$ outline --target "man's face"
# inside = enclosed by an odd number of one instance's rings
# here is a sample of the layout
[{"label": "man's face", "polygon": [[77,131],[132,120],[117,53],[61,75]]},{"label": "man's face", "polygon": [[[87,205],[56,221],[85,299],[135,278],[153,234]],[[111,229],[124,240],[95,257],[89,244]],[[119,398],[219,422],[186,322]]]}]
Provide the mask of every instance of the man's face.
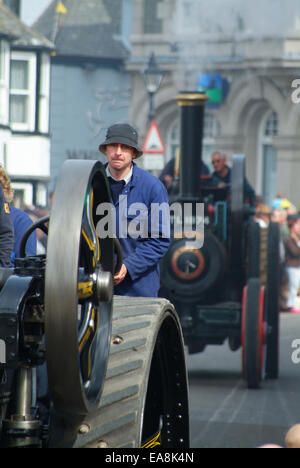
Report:
[{"label": "man's face", "polygon": [[116,171],[122,171],[126,169],[131,167],[132,161],[135,157],[135,151],[132,147],[122,144],[116,143],[114,144],[108,144],[106,147],[106,154],[109,168],[113,169]]},{"label": "man's face", "polygon": [[224,158],[220,153],[216,153],[212,155],[212,164],[214,168],[215,172],[220,173],[218,172],[222,172],[226,164],[226,158]]},{"label": "man's face", "polygon": [[280,211],[278,210],[273,210],[271,217],[271,222],[273,222],[277,223],[282,224],[282,216]]}]

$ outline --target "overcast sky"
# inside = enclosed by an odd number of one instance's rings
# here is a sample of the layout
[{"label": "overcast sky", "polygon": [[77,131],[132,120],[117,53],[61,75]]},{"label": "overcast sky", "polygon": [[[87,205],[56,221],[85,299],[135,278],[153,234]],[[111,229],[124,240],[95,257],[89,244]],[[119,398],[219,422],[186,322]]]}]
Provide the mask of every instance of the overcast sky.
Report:
[{"label": "overcast sky", "polygon": [[[286,33],[297,21],[297,28],[300,29],[300,0],[253,0],[249,1],[243,0],[190,0],[191,7],[187,10],[178,9],[179,17],[179,25],[176,21],[176,32],[180,31],[180,27],[178,28],[182,22],[182,15],[185,14],[185,22],[191,30],[194,26],[197,31],[203,26],[203,29],[221,30],[224,32],[229,32],[237,26],[237,21],[243,21],[245,29],[256,33],[259,35],[278,35]],[[21,19],[30,26],[40,15],[51,2],[51,0],[21,0]],[[185,5],[184,1],[180,0],[177,5]]]},{"label": "overcast sky", "polygon": [[51,2],[51,0],[22,0],[21,5],[21,18],[27,25],[31,26],[33,23],[40,15]]}]

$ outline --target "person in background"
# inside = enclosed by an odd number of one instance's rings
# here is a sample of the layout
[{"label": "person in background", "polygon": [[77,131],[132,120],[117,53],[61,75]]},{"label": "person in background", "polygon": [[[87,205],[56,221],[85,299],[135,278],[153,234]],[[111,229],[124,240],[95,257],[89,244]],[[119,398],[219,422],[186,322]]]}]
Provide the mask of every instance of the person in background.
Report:
[{"label": "person in background", "polygon": [[[46,254],[47,248],[47,244],[48,236],[40,229],[35,230],[36,236],[36,254],[38,255],[42,255]],[[50,214],[50,210],[44,209],[40,210],[34,207],[25,207],[24,210],[25,211],[32,221],[34,223],[38,222],[40,219]]]},{"label": "person in background", "polygon": [[299,449],[300,447],[300,424],[296,424],[290,428],[285,437],[285,444],[286,448],[293,449]]},{"label": "person in background", "polygon": [[267,228],[270,222],[270,219],[272,212],[269,206],[261,203],[257,206],[255,214],[255,221],[259,224],[261,228]]},{"label": "person in background", "polygon": [[276,444],[268,443],[270,444],[265,444],[257,448],[262,449],[283,449],[283,447],[277,444]]},{"label": "person in background", "polygon": [[[300,423],[293,425],[287,432],[285,436],[285,449],[286,448],[289,449],[299,449],[300,447]],[[270,443],[271,444],[265,444],[257,448],[263,448],[261,449],[268,448],[284,448],[284,447],[283,447],[279,445]]]},{"label": "person in background", "polygon": [[[20,246],[23,236],[27,230],[33,223],[31,219],[26,212],[11,205],[10,209],[14,227],[15,238],[14,243],[14,248],[12,260],[13,262],[15,258],[20,258]],[[34,231],[29,237],[26,244],[25,251],[25,256],[33,256],[37,254],[37,240],[36,231]]]},{"label": "person in background", "polygon": [[[219,151],[217,151],[212,154],[211,159],[214,170],[212,174],[211,185],[219,188],[229,186],[229,194],[230,192],[231,176],[232,172],[230,167],[227,164],[227,157]],[[251,206],[255,206],[256,198],[255,192],[245,176],[244,183],[244,187],[245,201],[249,203]]]},{"label": "person in background", "polygon": [[280,193],[278,193],[275,198],[272,202],[272,207],[273,209],[277,209],[286,210],[286,211],[288,215],[297,214],[297,209],[295,205],[289,200],[287,198],[284,194]]},{"label": "person in background", "polygon": [[296,299],[297,295],[300,285],[300,243],[299,239],[300,229],[300,215],[290,215],[288,218],[288,225],[290,234],[285,243],[285,253],[286,257],[285,261],[289,287],[289,292],[287,302],[287,307],[290,312],[295,313],[300,313],[300,310],[296,306]]},{"label": "person in background", "polygon": [[[0,165],[0,183],[3,190],[4,195],[9,212],[10,210],[13,227],[14,236],[13,251],[11,254],[11,266],[14,266],[14,260],[20,256],[20,244],[23,236],[27,229],[33,224],[31,218],[22,210],[12,206],[8,206],[13,202],[14,192],[12,188],[10,179],[7,174],[5,169]],[[34,231],[29,237],[27,242],[25,251],[26,255],[36,255],[36,234]]]},{"label": "person in background", "polygon": [[280,231],[280,237],[283,243],[285,243],[286,239],[288,238],[290,233],[289,230],[287,221],[288,217],[288,214],[286,210],[281,208],[273,208],[272,211],[271,217],[271,221],[274,222],[278,223]]},{"label": "person in background", "polygon": [[289,229],[287,223],[287,214],[286,210],[280,208],[281,205],[277,205],[272,202],[272,212],[269,220],[273,223],[277,223],[279,227],[280,241],[279,247],[280,255],[280,310],[287,310],[287,301],[289,293],[289,289],[288,278],[285,263],[285,243],[290,234]]}]

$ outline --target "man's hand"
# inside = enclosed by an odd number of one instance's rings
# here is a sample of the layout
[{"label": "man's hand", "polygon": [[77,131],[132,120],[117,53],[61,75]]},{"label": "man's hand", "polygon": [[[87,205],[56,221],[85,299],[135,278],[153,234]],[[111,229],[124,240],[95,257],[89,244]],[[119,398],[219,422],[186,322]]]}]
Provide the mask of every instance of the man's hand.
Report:
[{"label": "man's hand", "polygon": [[117,285],[121,283],[125,278],[127,274],[127,269],[125,265],[123,263],[122,266],[120,270],[114,277],[114,285]]}]

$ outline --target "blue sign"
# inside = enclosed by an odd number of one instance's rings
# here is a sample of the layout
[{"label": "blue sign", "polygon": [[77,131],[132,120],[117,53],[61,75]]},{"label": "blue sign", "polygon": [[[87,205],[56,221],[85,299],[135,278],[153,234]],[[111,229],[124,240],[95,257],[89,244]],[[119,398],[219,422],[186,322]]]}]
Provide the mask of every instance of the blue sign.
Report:
[{"label": "blue sign", "polygon": [[211,108],[219,108],[222,103],[226,98],[228,94],[229,90],[229,82],[220,75],[216,74],[201,74],[198,78],[197,87],[198,91],[206,93],[210,99],[209,100],[206,105],[206,107]]}]

